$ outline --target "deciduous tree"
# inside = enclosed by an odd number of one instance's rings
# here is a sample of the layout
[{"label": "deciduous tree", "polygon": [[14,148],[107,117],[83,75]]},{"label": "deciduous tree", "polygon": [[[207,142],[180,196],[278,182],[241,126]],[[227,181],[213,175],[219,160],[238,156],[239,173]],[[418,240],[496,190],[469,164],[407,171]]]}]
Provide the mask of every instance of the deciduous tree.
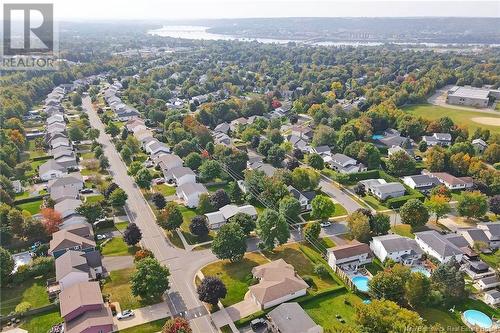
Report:
[{"label": "deciduous tree", "polygon": [[328,197],[323,195],[317,195],[311,202],[312,209],[311,214],[314,218],[326,220],[330,217],[335,213],[335,205],[332,200]]},{"label": "deciduous tree", "polygon": [[247,236],[255,229],[256,225],[256,224],[253,217],[247,214],[239,212],[228,220],[231,222],[238,224],[241,227],[243,231]]},{"label": "deciduous tree", "polygon": [[320,233],[321,231],[321,227],[319,222],[310,222],[304,227],[303,232],[303,236],[306,241],[313,244],[318,240],[319,240]]},{"label": "deciduous tree", "polygon": [[169,202],[164,210],[161,211],[157,219],[158,224],[162,227],[168,230],[174,230],[178,228],[182,225],[183,219],[182,213],[179,208],[178,204],[174,202]]},{"label": "deciduous tree", "polygon": [[159,300],[165,291],[169,290],[169,280],[168,278],[170,274],[169,269],[162,265],[154,258],[146,258],[136,263],[136,270],[131,277],[131,291],[134,296],[147,300]]},{"label": "deciduous tree", "polygon": [[191,233],[199,237],[204,237],[208,235],[209,231],[206,217],[203,215],[198,215],[194,217],[191,220],[189,227]]},{"label": "deciduous tree", "polygon": [[246,237],[244,233],[242,228],[238,225],[234,223],[227,223],[221,227],[219,231],[213,240],[211,249],[214,254],[220,259],[228,259],[232,262],[240,261],[243,257],[246,251],[247,246],[246,241]]},{"label": "deciduous tree", "polygon": [[438,222],[441,217],[447,214],[451,211],[451,207],[449,203],[449,199],[446,197],[442,195],[431,195],[431,196],[428,200],[427,198],[424,204],[427,209],[436,216],[436,222]]},{"label": "deciduous tree", "polygon": [[216,306],[220,299],[224,298],[227,294],[227,289],[222,280],[216,277],[212,276],[206,276],[201,282],[197,289],[198,296],[200,301],[211,304],[212,306]]},{"label": "deciduous tree", "polygon": [[[42,222],[47,234],[51,235],[53,233],[59,230],[59,226],[62,222],[62,217],[60,213],[51,208],[43,208],[41,211],[42,218]],[[90,222],[91,223],[94,221]]]},{"label": "deciduous tree", "polygon": [[282,214],[278,214],[276,211],[269,209],[265,209],[262,214],[258,217],[256,225],[257,229],[256,228],[257,233],[266,249],[274,249],[275,246],[283,244],[287,241],[290,236],[289,226]]},{"label": "deciduous tree", "polygon": [[364,242],[370,240],[370,226],[369,217],[359,211],[355,211],[348,216],[347,220],[348,226],[350,233],[356,240]]},{"label": "deciduous tree", "polygon": [[427,209],[420,200],[416,199],[410,199],[401,207],[399,212],[401,219],[402,223],[411,225],[410,226],[414,229],[425,225],[429,218],[429,214]]},{"label": "deciduous tree", "polygon": [[479,191],[472,191],[474,192],[465,191],[459,196],[457,206],[457,210],[460,216],[463,216],[469,219],[472,218],[479,218],[483,216],[487,213],[488,209],[488,204],[487,197]]},{"label": "deciduous tree", "polygon": [[126,244],[130,246],[133,246],[137,244],[142,238],[142,233],[141,231],[135,223],[129,223],[123,234],[123,238]]}]

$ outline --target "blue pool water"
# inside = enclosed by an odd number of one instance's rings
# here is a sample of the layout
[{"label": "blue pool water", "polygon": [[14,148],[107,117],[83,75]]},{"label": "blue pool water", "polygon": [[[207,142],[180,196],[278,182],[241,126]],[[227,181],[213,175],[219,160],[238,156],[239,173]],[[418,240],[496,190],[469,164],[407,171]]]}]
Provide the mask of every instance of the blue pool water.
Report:
[{"label": "blue pool water", "polygon": [[372,135],[372,139],[374,140],[378,140],[384,138],[384,135],[377,134],[373,134],[375,135]]},{"label": "blue pool water", "polygon": [[480,311],[474,310],[468,310],[463,313],[464,318],[467,322],[472,325],[476,325],[484,329],[487,329],[492,327],[493,323],[492,321],[487,315]]},{"label": "blue pool water", "polygon": [[423,274],[428,277],[432,276],[431,275],[431,272],[427,269],[423,267],[412,267],[411,270],[413,272],[419,272]]},{"label": "blue pool water", "polygon": [[371,304],[371,300],[367,299],[362,301],[364,302],[362,303],[367,304]]},{"label": "blue pool water", "polygon": [[369,278],[365,276],[356,276],[352,278],[352,281],[358,290],[362,292],[368,292],[369,289],[368,284]]}]

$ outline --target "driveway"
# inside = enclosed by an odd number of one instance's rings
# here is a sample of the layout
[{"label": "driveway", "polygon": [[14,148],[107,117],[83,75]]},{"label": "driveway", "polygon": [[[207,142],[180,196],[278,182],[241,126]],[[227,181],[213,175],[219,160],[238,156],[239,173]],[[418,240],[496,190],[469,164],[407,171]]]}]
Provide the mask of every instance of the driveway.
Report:
[{"label": "driveway", "polygon": [[113,319],[114,323],[119,331],[128,328],[165,318],[165,319],[171,315],[169,308],[166,302],[156,304],[138,309],[134,309],[135,316],[119,320],[115,316]]},{"label": "driveway", "polygon": [[134,267],[134,260],[133,256],[104,256],[102,259],[102,263],[106,271],[108,272]]},{"label": "driveway", "polygon": [[249,291],[245,295],[244,300],[235,304],[225,308],[226,312],[230,315],[231,320],[235,321],[250,315],[256,312],[261,310],[259,305],[253,300]]}]

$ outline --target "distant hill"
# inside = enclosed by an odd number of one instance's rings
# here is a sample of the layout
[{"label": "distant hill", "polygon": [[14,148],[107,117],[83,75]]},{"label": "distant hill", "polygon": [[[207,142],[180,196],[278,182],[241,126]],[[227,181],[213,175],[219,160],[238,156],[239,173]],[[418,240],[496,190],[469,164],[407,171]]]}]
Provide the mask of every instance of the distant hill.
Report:
[{"label": "distant hill", "polygon": [[444,18],[273,18],[208,20],[190,21],[191,24],[210,26],[209,32],[213,33],[252,38],[264,38],[306,40],[318,42],[323,41],[386,42],[470,43],[500,44],[500,18]]}]

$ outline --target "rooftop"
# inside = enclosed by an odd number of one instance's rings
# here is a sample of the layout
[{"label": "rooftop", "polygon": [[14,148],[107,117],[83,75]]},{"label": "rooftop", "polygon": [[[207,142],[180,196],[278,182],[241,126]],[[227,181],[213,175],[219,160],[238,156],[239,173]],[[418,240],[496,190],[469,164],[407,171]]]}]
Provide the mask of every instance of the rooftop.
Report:
[{"label": "rooftop", "polygon": [[311,318],[301,307],[298,303],[295,302],[291,303],[284,303],[276,307],[276,308],[269,312],[268,316],[279,330],[279,332],[294,333],[302,333],[307,332],[312,328],[318,326]]},{"label": "rooftop", "polygon": [[466,98],[487,99],[490,92],[489,90],[479,88],[465,87],[453,87],[448,94],[449,96],[453,96]]}]

